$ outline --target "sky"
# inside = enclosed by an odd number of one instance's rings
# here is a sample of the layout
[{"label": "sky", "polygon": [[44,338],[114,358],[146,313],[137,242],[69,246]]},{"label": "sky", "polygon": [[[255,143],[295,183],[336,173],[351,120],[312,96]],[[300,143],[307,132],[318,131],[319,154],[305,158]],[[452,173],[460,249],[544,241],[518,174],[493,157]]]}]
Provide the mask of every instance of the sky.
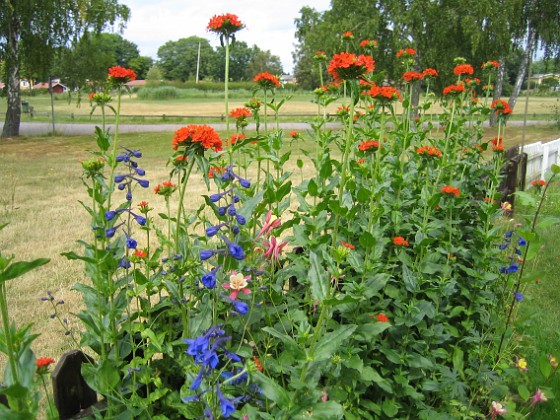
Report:
[{"label": "sky", "polygon": [[157,49],[168,41],[174,41],[191,36],[197,36],[207,38],[213,46],[219,45],[219,38],[215,34],[205,30],[211,16],[227,13],[236,14],[247,27],[236,34],[236,39],[245,42],[250,46],[256,45],[263,50],[270,50],[272,54],[280,57],[285,73],[291,73],[293,69],[292,54],[295,42],[295,18],[299,16],[299,10],[306,5],[320,11],[328,10],[331,0],[195,0],[120,0],[121,4],[127,5],[132,13],[122,35],[125,39],[136,44],[140,51],[140,55],[157,59]]}]

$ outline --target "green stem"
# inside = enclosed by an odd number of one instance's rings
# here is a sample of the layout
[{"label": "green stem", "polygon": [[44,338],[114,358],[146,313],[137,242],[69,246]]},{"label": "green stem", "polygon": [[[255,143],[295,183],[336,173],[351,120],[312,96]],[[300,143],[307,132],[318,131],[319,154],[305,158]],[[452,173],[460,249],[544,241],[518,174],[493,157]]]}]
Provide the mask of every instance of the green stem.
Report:
[{"label": "green stem", "polygon": [[16,363],[13,340],[9,323],[9,316],[6,295],[6,286],[3,281],[0,285],[0,309],[2,316],[2,321],[6,343],[7,350],[8,354],[9,363],[11,370],[13,381],[15,383],[19,383],[19,371]]},{"label": "green stem", "polygon": [[[188,181],[194,165],[194,158],[190,160],[190,161],[183,181],[179,183],[179,201],[178,205],[176,222],[175,239],[175,253],[179,253],[179,238],[181,222],[181,218],[183,215],[183,208],[184,198]],[[188,234],[186,235],[187,243],[189,240]]]}]

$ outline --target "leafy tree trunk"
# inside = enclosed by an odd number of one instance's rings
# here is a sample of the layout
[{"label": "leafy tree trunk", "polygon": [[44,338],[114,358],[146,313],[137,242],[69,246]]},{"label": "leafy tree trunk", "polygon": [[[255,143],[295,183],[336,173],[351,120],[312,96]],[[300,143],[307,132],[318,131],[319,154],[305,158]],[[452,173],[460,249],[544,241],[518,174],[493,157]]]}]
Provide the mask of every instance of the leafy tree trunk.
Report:
[{"label": "leafy tree trunk", "polygon": [[6,82],[7,98],[7,108],[3,130],[1,136],[2,138],[6,137],[19,136],[20,123],[21,119],[20,92],[19,50],[18,42],[19,34],[19,20],[12,14],[9,18],[8,30],[6,44],[6,62],[5,60],[7,78]]},{"label": "leafy tree trunk", "polygon": [[531,25],[528,29],[527,40],[522,61],[520,67],[514,87],[514,88],[509,100],[509,104],[512,110],[514,109],[516,103],[520,93],[523,82],[527,74],[529,66],[531,65],[532,52],[532,48],[535,43],[537,33]]}]

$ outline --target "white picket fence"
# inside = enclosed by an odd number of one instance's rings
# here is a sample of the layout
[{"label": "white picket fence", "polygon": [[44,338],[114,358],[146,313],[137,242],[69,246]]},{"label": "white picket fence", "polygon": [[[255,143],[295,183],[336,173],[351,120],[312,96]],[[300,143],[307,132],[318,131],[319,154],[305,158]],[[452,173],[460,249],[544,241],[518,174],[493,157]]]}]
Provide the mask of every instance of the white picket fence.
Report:
[{"label": "white picket fence", "polygon": [[560,165],[560,138],[546,143],[538,142],[523,146],[523,152],[527,154],[526,186],[528,185],[533,181],[539,179],[545,179],[546,174],[550,167],[554,164]]}]

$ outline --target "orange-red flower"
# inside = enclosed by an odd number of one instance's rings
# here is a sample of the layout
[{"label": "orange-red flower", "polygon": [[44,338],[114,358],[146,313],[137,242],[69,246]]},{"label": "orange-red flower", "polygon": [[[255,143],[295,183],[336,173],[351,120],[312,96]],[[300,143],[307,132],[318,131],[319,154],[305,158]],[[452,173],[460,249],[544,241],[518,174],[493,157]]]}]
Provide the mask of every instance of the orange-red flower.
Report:
[{"label": "orange-red flower", "polygon": [[158,184],[154,189],[154,193],[159,195],[170,196],[176,189],[176,184],[174,184],[169,180],[170,181],[165,181],[161,184]]},{"label": "orange-red flower", "polygon": [[240,21],[237,15],[228,13],[221,15],[216,15],[211,18],[208,24],[207,29],[209,31],[228,36],[244,28],[244,24]]},{"label": "orange-red flower", "polygon": [[366,74],[373,71],[375,68],[375,61],[371,56],[363,55],[359,55],[343,52],[334,55],[328,67],[328,73],[332,75],[337,80],[346,80],[360,78]]},{"label": "orange-red flower", "polygon": [[402,79],[403,79],[407,82],[413,82],[417,80],[422,80],[423,76],[422,73],[412,71],[408,71],[403,74]]},{"label": "orange-red flower", "polygon": [[352,250],[356,248],[355,247],[354,245],[344,241],[341,241],[341,244],[345,247]]},{"label": "orange-red flower", "polygon": [[133,70],[125,68],[121,66],[115,66],[108,69],[108,76],[109,80],[115,83],[120,84],[124,84],[134,80],[136,80],[137,75]]},{"label": "orange-red flower", "polygon": [[403,56],[406,57],[412,56],[416,55],[416,50],[412,48],[405,48],[407,49],[402,49],[397,52],[396,56],[399,57]]},{"label": "orange-red flower", "polygon": [[380,322],[385,323],[389,321],[388,317],[383,313],[381,313],[377,315],[376,319]]},{"label": "orange-red flower", "polygon": [[327,56],[325,52],[323,51],[317,51],[315,54],[314,59],[320,61],[325,61],[327,60]]},{"label": "orange-red flower", "polygon": [[354,39],[354,36],[352,32],[351,31],[347,31],[343,33],[342,38],[345,40],[349,40]]},{"label": "orange-red flower", "polygon": [[418,155],[427,156],[431,156],[442,157],[442,153],[440,149],[434,146],[427,145],[425,146],[420,147],[416,150]]},{"label": "orange-red flower", "polygon": [[504,149],[503,140],[502,136],[498,136],[494,138],[489,141],[493,144],[492,149],[492,150],[497,151],[503,151]]},{"label": "orange-red flower", "polygon": [[431,68],[427,68],[422,72],[422,76],[425,78],[426,77],[438,77],[439,75],[437,71],[435,69]]},{"label": "orange-red flower", "polygon": [[450,85],[444,88],[443,90],[443,94],[445,95],[449,95],[460,94],[464,92],[465,92],[465,87],[463,83],[457,83],[459,84]]},{"label": "orange-red flower", "polygon": [[454,69],[454,74],[457,75],[461,75],[466,74],[470,75],[474,74],[474,68],[469,64],[458,64]]},{"label": "orange-red flower", "polygon": [[139,258],[145,258],[147,257],[147,253],[143,250],[136,249],[134,253],[135,256]]},{"label": "orange-red flower", "polygon": [[379,44],[378,43],[376,40],[372,40],[366,39],[360,42],[360,47],[365,48],[377,48]]},{"label": "orange-red flower", "polygon": [[257,82],[261,88],[266,90],[270,89],[271,90],[281,86],[280,82],[278,77],[267,72],[262,72],[254,77],[253,81]]},{"label": "orange-red flower", "polygon": [[546,181],[542,180],[543,179],[540,179],[532,181],[532,186],[539,188],[544,187],[546,185]]},{"label": "orange-red flower", "polygon": [[234,134],[230,136],[229,142],[226,143],[228,144],[235,145],[238,141],[243,140],[247,138],[248,137],[243,134],[239,133],[238,134]]},{"label": "orange-red flower", "polygon": [[381,87],[376,85],[371,87],[367,93],[370,96],[375,99],[380,100],[384,102],[396,100],[402,100],[401,94],[400,94],[399,90],[393,87],[389,86],[383,86]]},{"label": "orange-red flower", "polygon": [[370,140],[366,140],[368,141],[364,141],[358,146],[359,150],[364,151],[371,149],[377,150],[380,146],[379,142],[378,141]]},{"label": "orange-red flower", "polygon": [[252,113],[248,108],[244,107],[240,107],[231,110],[229,116],[236,119],[243,119],[252,116]]},{"label": "orange-red flower", "polygon": [[36,359],[36,365],[37,369],[45,368],[49,366],[51,364],[55,363],[55,361],[53,358],[47,357],[41,357]]},{"label": "orange-red flower", "polygon": [[457,187],[446,185],[442,187],[441,191],[443,194],[452,195],[456,197],[460,195],[460,191]]},{"label": "orange-red flower", "polygon": [[191,147],[194,145],[201,145],[203,149],[210,149],[212,148],[217,151],[222,149],[222,140],[213,128],[207,125],[188,125],[190,126],[182,127],[175,132],[175,136],[172,142],[173,148],[175,150],[182,146]]},{"label": "orange-red flower", "polygon": [[493,69],[498,68],[500,67],[500,63],[498,61],[492,60],[493,61],[488,61],[482,64],[481,67],[483,69]]},{"label": "orange-red flower", "polygon": [[403,237],[401,236],[397,236],[393,238],[393,244],[396,246],[402,246],[407,247],[409,246],[409,242]]},{"label": "orange-red flower", "polygon": [[491,105],[491,109],[495,110],[496,115],[508,116],[512,114],[512,110],[508,103],[508,102],[499,99],[494,101]]}]

